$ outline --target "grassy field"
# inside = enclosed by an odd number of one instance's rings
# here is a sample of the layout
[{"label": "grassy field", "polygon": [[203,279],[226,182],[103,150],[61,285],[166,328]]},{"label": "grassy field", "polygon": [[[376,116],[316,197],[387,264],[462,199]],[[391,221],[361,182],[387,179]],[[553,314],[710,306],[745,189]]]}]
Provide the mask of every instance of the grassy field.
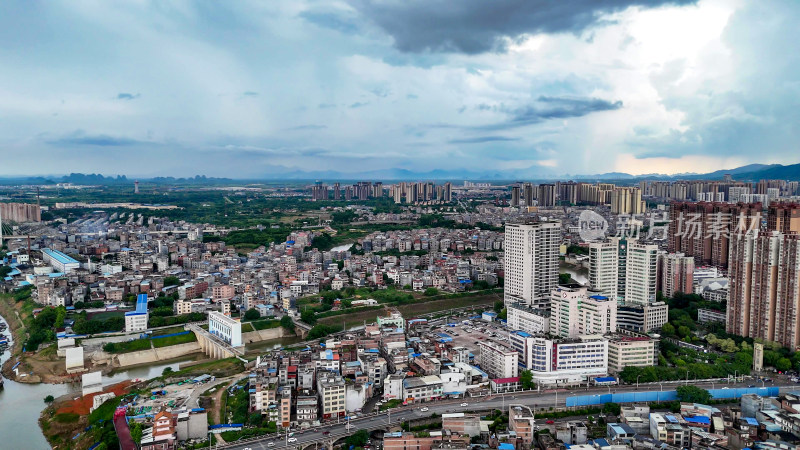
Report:
[{"label": "grassy field", "polygon": [[197,341],[196,335],[192,332],[185,334],[176,336],[172,336],[164,338],[152,339],[153,346],[157,348],[193,342]]},{"label": "grassy field", "polygon": [[92,313],[87,314],[87,318],[91,320],[97,320],[104,321],[110,318],[115,317],[123,317],[126,311],[122,311],[116,310],[118,311],[107,311]]},{"label": "grassy field", "polygon": [[183,326],[177,326],[168,328],[153,331],[153,336],[158,336],[172,334],[181,332],[185,331]]},{"label": "grassy field", "polygon": [[[472,306],[491,306],[499,297],[494,294],[470,297],[456,298],[438,300],[402,305],[397,307],[404,317],[409,318],[424,314],[447,310]],[[343,315],[328,317],[320,319],[318,323],[329,325],[341,325],[343,321],[347,327],[361,325],[365,322],[370,323],[374,322],[380,310],[356,311],[352,313]]]}]

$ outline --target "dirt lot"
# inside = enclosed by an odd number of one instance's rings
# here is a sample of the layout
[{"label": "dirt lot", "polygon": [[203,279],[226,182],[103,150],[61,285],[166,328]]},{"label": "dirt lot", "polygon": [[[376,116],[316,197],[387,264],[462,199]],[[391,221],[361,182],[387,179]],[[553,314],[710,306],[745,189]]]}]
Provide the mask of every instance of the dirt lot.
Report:
[{"label": "dirt lot", "polygon": [[[423,303],[417,303],[399,306],[398,309],[406,318],[411,318],[419,315],[459,308],[474,306],[492,305],[497,299],[493,294],[487,296],[469,297],[435,300]],[[319,320],[319,323],[330,325],[341,325],[344,320],[347,327],[355,326],[363,324],[364,322],[369,323],[375,322],[377,315],[382,310],[368,310],[364,311],[355,311],[349,314],[337,316],[327,317]]]}]

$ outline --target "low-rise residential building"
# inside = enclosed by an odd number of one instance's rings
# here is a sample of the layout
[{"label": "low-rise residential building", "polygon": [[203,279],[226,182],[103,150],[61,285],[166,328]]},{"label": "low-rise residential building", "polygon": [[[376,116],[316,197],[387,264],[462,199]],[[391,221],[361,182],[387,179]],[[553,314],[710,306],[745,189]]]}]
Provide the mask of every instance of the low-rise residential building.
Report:
[{"label": "low-rise residential building", "polygon": [[530,307],[522,303],[511,303],[507,305],[507,325],[510,330],[520,330],[533,335],[550,332],[550,313],[544,310]]},{"label": "low-rise residential building", "polygon": [[443,384],[441,378],[435,375],[419,377],[407,377],[402,381],[403,391],[403,400],[409,403],[415,403],[428,401],[439,398],[443,395]]},{"label": "low-rise residential building", "polygon": [[330,373],[320,372],[318,375],[317,388],[320,404],[320,411],[323,419],[327,419],[334,418],[338,416],[344,416],[346,411],[345,390],[345,381],[341,376]]},{"label": "low-rise residential building", "polygon": [[643,334],[635,333],[617,334],[605,335],[608,340],[608,371],[619,373],[626,367],[631,366],[643,367],[652,366],[657,364],[658,349],[658,341],[651,337]]},{"label": "low-rise residential building", "polygon": [[717,322],[725,324],[727,319],[727,315],[725,311],[719,311],[710,309],[702,308],[698,308],[697,312],[698,314],[698,323],[708,323]]},{"label": "low-rise residential building", "polygon": [[480,359],[481,367],[492,378],[509,378],[518,376],[519,370],[519,353],[513,348],[499,342],[487,341],[482,341],[479,343],[480,351]]}]

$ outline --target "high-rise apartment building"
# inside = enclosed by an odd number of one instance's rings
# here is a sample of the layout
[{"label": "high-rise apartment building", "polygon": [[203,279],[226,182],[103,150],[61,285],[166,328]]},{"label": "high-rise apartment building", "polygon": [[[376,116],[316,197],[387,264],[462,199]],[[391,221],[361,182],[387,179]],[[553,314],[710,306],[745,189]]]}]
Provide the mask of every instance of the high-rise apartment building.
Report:
[{"label": "high-rise apartment building", "polygon": [[520,187],[517,183],[511,187],[511,199],[510,206],[515,207],[521,206],[520,205]]},{"label": "high-rise apartment building", "polygon": [[784,234],[777,231],[764,232],[752,230],[746,233],[734,235],[731,241],[731,263],[729,267],[730,282],[728,299],[726,328],[728,332],[746,337],[759,338],[777,342],[794,350],[800,347],[800,234]]},{"label": "high-rise apartment building", "polygon": [[629,303],[644,304],[656,302],[658,255],[658,246],[653,244],[644,244],[633,241],[628,241],[627,246],[625,296],[625,302]]},{"label": "high-rise apartment building", "polygon": [[333,199],[336,200],[340,200],[341,198],[341,193],[340,182],[335,182],[333,188]]},{"label": "high-rise apartment building", "polygon": [[769,230],[784,233],[795,232],[800,234],[800,204],[796,203],[785,203],[771,202],[768,210],[767,225]]},{"label": "high-rise apartment building", "polygon": [[529,183],[524,183],[523,187],[524,203],[526,207],[534,206],[535,192],[533,184]]},{"label": "high-rise apartment building", "polygon": [[693,292],[693,284],[694,258],[686,256],[681,253],[675,254],[663,254],[660,258],[660,289],[665,297],[673,297],[677,291],[688,294]]},{"label": "high-rise apartment building", "polygon": [[550,207],[555,206],[557,193],[555,184],[539,184],[537,187],[537,197],[538,205],[542,207]]},{"label": "high-rise apartment building", "polygon": [[558,221],[515,224],[507,224],[505,228],[505,238],[504,242],[505,258],[504,266],[505,270],[505,299],[506,303],[520,302],[528,305],[547,308],[549,301],[550,292],[557,287],[558,283],[559,248],[561,243],[561,223]]},{"label": "high-rise apartment building", "polygon": [[619,238],[612,238],[606,242],[594,242],[589,244],[589,283],[592,288],[602,293],[603,295],[613,299],[618,299],[618,295],[620,244]]},{"label": "high-rise apartment building", "polygon": [[572,182],[557,183],[558,189],[558,200],[563,204],[567,204],[574,205],[578,203],[578,198],[579,188],[577,183]]},{"label": "high-rise apartment building", "polygon": [[642,200],[641,190],[639,188],[631,187],[616,187],[611,192],[611,210],[612,214],[643,214],[645,209],[645,204]]},{"label": "high-rise apartment building", "polygon": [[670,207],[670,218],[668,236],[668,253],[682,253],[687,256],[694,257],[696,265],[704,265],[708,264],[721,267],[727,267],[728,259],[729,239],[731,235],[751,229],[758,229],[760,225],[762,207],[762,203],[742,203],[734,204],[711,202],[673,202]]}]

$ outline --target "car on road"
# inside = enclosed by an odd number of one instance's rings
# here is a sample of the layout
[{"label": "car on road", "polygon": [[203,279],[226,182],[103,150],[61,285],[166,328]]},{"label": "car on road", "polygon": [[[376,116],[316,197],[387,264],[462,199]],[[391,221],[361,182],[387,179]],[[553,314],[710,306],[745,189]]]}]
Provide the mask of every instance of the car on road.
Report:
[{"label": "car on road", "polygon": [[729,389],[729,387],[722,387],[722,389]]},{"label": "car on road", "polygon": [[754,385],[750,384],[752,385],[748,385],[748,388],[753,388],[756,386]]},{"label": "car on road", "polygon": [[291,437],[292,438],[288,438],[288,442],[293,443],[293,442],[297,442],[297,438]]},{"label": "car on road", "polygon": [[267,445],[267,447],[271,447],[275,446],[274,442],[268,442]]},{"label": "car on road", "polygon": [[426,412],[430,409],[426,407],[424,407],[419,410],[422,412]]},{"label": "car on road", "polygon": [[555,424],[554,423],[554,421],[552,420],[547,420],[545,423],[549,425]]},{"label": "car on road", "polygon": [[461,407],[465,407],[468,406],[468,403],[465,402],[460,404]]},{"label": "car on road", "polygon": [[325,431],[321,434],[323,434],[323,436],[327,436],[330,435],[330,431]]}]

